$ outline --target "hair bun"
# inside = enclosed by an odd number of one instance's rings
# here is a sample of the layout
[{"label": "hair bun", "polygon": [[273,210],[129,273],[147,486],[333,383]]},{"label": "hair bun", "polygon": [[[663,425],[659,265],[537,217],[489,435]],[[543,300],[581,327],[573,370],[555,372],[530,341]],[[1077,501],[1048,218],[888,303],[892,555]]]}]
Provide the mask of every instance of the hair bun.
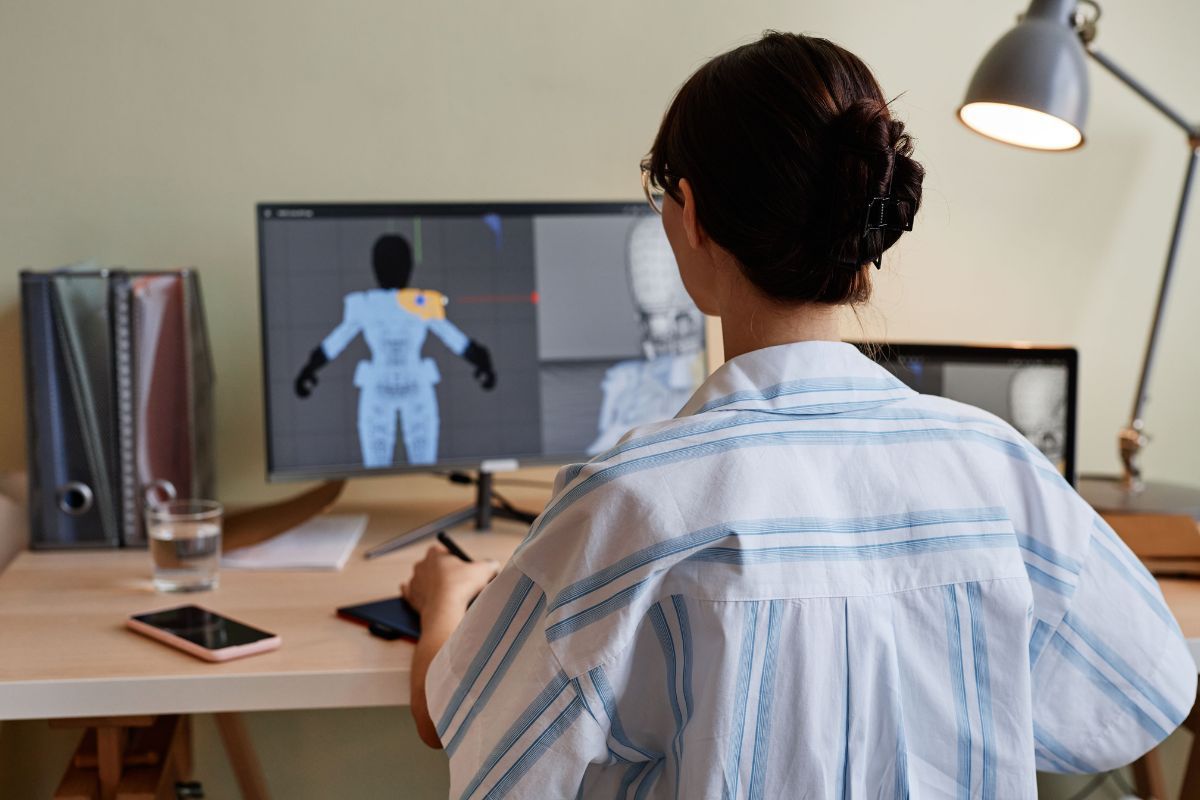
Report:
[{"label": "hair bun", "polygon": [[[897,231],[874,231],[863,238],[870,202],[890,188],[905,224],[917,213],[923,169],[911,158],[912,144],[901,123],[893,118],[877,81],[863,61],[841,46],[817,37],[769,31],[761,39],[711,59],[686,81],[667,110],[649,155],[649,179],[682,204],[681,180],[689,181],[697,221],[716,244],[731,254],[742,272],[762,294],[783,303],[854,304],[869,300],[872,274],[866,269],[847,269],[872,262],[899,237]],[[888,209],[889,220],[895,221],[896,209]]]},{"label": "hair bun", "polygon": [[867,210],[874,197],[889,196],[896,201],[900,222],[911,223],[920,207],[924,168],[912,159],[913,141],[905,131],[904,123],[892,117],[886,104],[864,97],[849,105],[830,121],[828,130],[833,156],[830,161],[829,185],[833,199],[829,206],[825,229],[831,259],[841,265],[858,267],[875,261],[900,238],[901,230],[872,230],[864,235]]}]

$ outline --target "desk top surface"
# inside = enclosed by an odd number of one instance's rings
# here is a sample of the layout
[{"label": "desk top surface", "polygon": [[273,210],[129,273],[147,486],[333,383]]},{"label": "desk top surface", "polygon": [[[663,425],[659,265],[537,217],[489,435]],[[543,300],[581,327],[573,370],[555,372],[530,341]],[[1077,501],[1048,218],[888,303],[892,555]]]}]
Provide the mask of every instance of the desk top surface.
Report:
[{"label": "desk top surface", "polygon": [[[412,645],[403,641],[386,641],[370,635],[364,627],[335,617],[336,608],[394,595],[432,539],[368,562],[363,551],[472,499],[472,490],[427,477],[404,478],[402,499],[385,509],[338,505],[338,512],[365,512],[371,515],[367,530],[344,570],[323,572],[222,570],[220,587],[210,592],[174,595],[156,593],[150,582],[151,563],[148,551],[23,552],[0,577],[0,720],[156,713],[408,705]],[[223,663],[207,663],[124,628],[129,615],[192,602],[281,635],[283,645],[276,651]],[[506,561],[525,533],[525,526],[498,520],[492,532],[455,531],[455,538],[471,556]],[[504,493],[520,506],[540,510],[549,491],[504,487]]]},{"label": "desk top surface", "polygon": [[[412,646],[404,641],[386,641],[369,635],[364,627],[336,618],[335,608],[391,596],[430,543],[421,543],[372,561],[363,559],[364,550],[470,500],[471,492],[430,477],[416,476],[398,480],[395,503],[386,507],[340,504],[337,511],[369,513],[368,529],[343,571],[325,572],[222,570],[220,587],[212,592],[176,595],[156,594],[150,582],[150,555],[145,551],[23,552],[0,577],[0,719],[408,705]],[[204,662],[127,630],[123,623],[129,615],[192,602],[281,635],[282,646],[273,652],[219,664]],[[1200,580],[1161,580],[1162,589],[1200,664]],[[524,526],[498,519],[491,533],[455,530],[455,538],[474,557],[506,560],[525,533]],[[522,508],[541,509],[549,490],[505,486],[503,492]]]}]

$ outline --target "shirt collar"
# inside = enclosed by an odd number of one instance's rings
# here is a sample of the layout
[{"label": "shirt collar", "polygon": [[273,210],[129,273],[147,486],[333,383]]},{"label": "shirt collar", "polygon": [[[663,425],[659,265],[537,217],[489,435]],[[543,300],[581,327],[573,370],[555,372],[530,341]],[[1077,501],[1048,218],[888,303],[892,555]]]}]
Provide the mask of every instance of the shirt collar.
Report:
[{"label": "shirt collar", "polygon": [[867,408],[911,397],[917,394],[886,370],[864,355],[852,344],[828,341],[805,341],[764,348],[738,356],[725,363],[704,382],[678,415],[682,417],[713,411],[733,411],[756,410],[787,414],[828,414]]}]

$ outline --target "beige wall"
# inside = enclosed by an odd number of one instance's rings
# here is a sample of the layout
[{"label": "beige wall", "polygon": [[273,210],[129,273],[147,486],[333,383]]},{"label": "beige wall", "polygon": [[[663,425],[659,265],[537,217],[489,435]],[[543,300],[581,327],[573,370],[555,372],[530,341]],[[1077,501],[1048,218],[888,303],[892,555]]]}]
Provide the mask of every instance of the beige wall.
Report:
[{"label": "beige wall", "polygon": [[[291,491],[264,483],[253,203],[264,200],[622,199],[639,196],[637,166],[673,89],[705,58],[771,27],[825,34],[866,57],[915,135],[928,174],[925,205],[916,230],[884,267],[868,329],[898,339],[1067,341],[1082,350],[1081,455],[1085,470],[1115,470],[1115,433],[1127,411],[1185,156],[1183,138],[1127,91],[1093,68],[1093,109],[1086,148],[1059,157],[1017,151],[969,135],[952,117],[974,63],[1021,9],[1022,0],[861,0],[689,0],[685,2],[433,2],[283,0],[184,2],[173,0],[0,0],[0,337],[0,471],[22,466],[23,441],[16,273],[21,266],[49,267],[86,258],[133,267],[197,266],[201,269],[219,373],[220,481],[225,500],[250,500]],[[1144,459],[1150,477],[1200,483],[1200,431],[1194,410],[1200,389],[1200,314],[1200,207],[1191,214],[1148,418],[1157,438]],[[1200,118],[1196,40],[1200,6],[1192,0],[1109,0],[1099,43],[1161,93]]]},{"label": "beige wall", "polygon": [[[700,61],[769,27],[825,33],[867,57],[907,120],[929,172],[920,222],[881,274],[869,330],[898,339],[1068,341],[1082,350],[1081,455],[1084,469],[1116,469],[1114,435],[1127,411],[1186,153],[1181,136],[1121,86],[1093,68],[1093,109],[1087,147],[1066,156],[1028,153],[970,136],[952,117],[972,67],[989,43],[1011,24],[1022,3],[951,0],[846,2],[564,2],[464,3],[266,1],[209,3],[51,0],[29,3],[0,0],[0,131],[0,355],[12,376],[19,361],[15,273],[20,266],[49,267],[85,258],[138,267],[198,265],[204,282],[219,373],[220,479],[224,498],[242,500],[273,494],[264,483],[253,203],[268,199],[628,198],[639,195],[636,165],[674,88]],[[1150,477],[1200,483],[1200,427],[1194,423],[1200,364],[1194,344],[1200,336],[1200,217],[1191,214],[1148,418],[1157,438],[1144,459]],[[1200,30],[1200,4],[1184,0],[1108,2],[1099,42],[1164,95],[1200,117],[1195,31]],[[23,435],[19,384],[11,378],[0,382],[0,470],[21,464]]]}]

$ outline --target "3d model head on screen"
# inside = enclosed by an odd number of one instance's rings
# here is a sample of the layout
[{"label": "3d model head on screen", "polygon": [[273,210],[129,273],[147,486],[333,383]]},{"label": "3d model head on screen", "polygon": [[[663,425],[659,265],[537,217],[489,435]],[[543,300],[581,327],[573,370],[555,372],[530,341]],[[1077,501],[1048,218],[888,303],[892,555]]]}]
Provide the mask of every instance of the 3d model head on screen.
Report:
[{"label": "3d model head on screen", "polygon": [[696,353],[703,348],[703,317],[690,298],[681,279],[674,255],[658,218],[646,215],[633,225],[627,244],[627,262],[632,296],[643,324],[643,348],[646,358],[651,359],[657,356]]},{"label": "3d model head on screen", "polygon": [[627,265],[631,295],[642,324],[642,358],[622,360],[608,369],[602,383],[602,399],[597,436],[586,452],[593,455],[613,447],[626,432],[635,426],[672,417],[684,405],[703,378],[703,317],[685,289],[674,255],[658,217],[645,216],[633,224],[627,242]]},{"label": "3d model head on screen", "polygon": [[1061,368],[1050,366],[1027,366],[1019,369],[1014,375],[1010,384],[1010,405],[1013,425],[1031,441],[1051,462],[1058,464],[1064,457],[1066,426],[1066,388]]},{"label": "3d model head on screen", "polygon": [[372,250],[373,269],[379,286],[386,289],[402,289],[409,286],[413,269],[412,249],[407,240],[398,235],[389,234],[378,237]]}]

